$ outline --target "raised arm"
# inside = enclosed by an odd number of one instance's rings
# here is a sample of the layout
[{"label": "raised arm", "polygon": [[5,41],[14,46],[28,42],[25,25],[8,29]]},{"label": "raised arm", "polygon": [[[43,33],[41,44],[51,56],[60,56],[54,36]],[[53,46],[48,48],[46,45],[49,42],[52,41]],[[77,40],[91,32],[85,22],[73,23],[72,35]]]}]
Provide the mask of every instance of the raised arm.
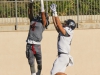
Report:
[{"label": "raised arm", "polygon": [[33,2],[30,2],[29,5],[28,12],[28,16],[30,20],[31,22],[33,18],[32,5],[33,7]]},{"label": "raised arm", "polygon": [[63,28],[59,18],[57,14],[57,13],[56,9],[57,5],[53,3],[54,4],[51,4],[50,8],[52,12],[52,14],[54,26],[56,26],[57,30],[58,32],[58,30],[64,35],[66,35],[66,32],[64,28]]},{"label": "raised arm", "polygon": [[43,0],[41,0],[41,12],[42,22],[45,28],[46,24],[46,17],[44,8],[44,4]]},{"label": "raised arm", "polygon": [[63,28],[61,23],[59,17],[55,17],[55,20],[59,30],[60,30],[63,35],[66,35],[66,30]]},{"label": "raised arm", "polygon": [[52,16],[53,23],[57,32],[59,32],[59,30],[55,20],[55,18],[56,17]]}]

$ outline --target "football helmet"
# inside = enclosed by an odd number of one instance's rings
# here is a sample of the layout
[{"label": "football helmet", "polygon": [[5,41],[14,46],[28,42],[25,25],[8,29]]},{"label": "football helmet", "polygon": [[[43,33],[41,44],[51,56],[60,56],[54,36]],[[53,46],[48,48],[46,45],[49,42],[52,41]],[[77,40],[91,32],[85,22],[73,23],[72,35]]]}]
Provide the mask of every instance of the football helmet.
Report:
[{"label": "football helmet", "polygon": [[73,30],[75,29],[76,25],[75,21],[71,19],[67,19],[69,20],[65,20],[64,23],[65,25],[69,27]]}]

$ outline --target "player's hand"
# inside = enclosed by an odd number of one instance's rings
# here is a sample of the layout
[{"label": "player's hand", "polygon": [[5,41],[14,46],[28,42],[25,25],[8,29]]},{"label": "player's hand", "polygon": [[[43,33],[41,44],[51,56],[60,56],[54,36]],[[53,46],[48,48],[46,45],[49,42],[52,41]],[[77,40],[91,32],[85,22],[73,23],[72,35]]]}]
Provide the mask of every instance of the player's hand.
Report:
[{"label": "player's hand", "polygon": [[34,0],[29,0],[31,4],[32,2],[33,4]]},{"label": "player's hand", "polygon": [[57,5],[53,3],[54,4],[51,4],[50,8],[52,12],[52,16],[58,17],[57,16],[57,10],[56,12]]},{"label": "player's hand", "polygon": [[51,12],[56,12],[57,5],[53,3],[52,5],[51,3],[50,9],[53,11]]}]

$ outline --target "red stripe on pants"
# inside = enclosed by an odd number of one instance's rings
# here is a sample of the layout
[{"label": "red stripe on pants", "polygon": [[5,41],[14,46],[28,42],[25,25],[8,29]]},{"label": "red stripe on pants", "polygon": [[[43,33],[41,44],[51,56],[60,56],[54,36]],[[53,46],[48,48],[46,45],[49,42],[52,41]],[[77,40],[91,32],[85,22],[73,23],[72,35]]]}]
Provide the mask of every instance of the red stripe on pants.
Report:
[{"label": "red stripe on pants", "polygon": [[32,50],[35,55],[36,53],[36,51],[33,44],[32,46]]}]

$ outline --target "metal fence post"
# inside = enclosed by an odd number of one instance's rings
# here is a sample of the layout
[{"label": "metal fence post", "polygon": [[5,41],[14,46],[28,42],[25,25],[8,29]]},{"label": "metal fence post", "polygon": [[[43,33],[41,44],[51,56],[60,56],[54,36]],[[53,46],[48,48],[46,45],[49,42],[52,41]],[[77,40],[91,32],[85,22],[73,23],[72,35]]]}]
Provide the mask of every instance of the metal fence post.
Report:
[{"label": "metal fence post", "polygon": [[77,0],[77,27],[78,29],[79,19],[79,0]]},{"label": "metal fence post", "polygon": [[48,13],[48,0],[46,0],[46,13]]},{"label": "metal fence post", "polygon": [[16,13],[15,11],[16,15],[16,21],[15,25],[15,29],[16,31],[18,26],[17,15],[17,0],[15,0],[15,7]]}]

